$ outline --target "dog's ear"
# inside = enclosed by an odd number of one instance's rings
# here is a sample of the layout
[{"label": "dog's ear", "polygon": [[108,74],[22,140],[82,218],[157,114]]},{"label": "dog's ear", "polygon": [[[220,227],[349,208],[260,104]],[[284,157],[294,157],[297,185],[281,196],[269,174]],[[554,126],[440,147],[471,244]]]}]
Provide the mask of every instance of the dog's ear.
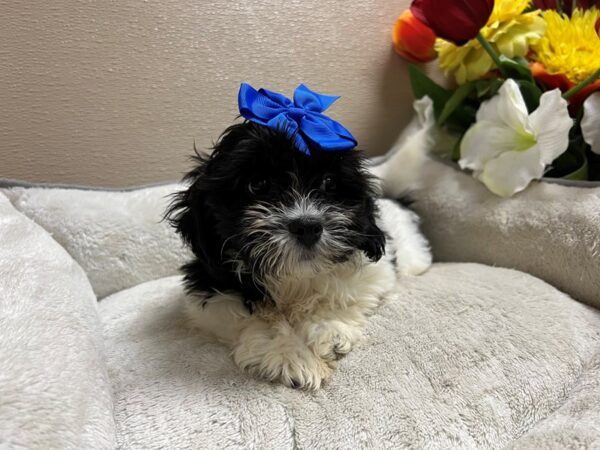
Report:
[{"label": "dog's ear", "polygon": [[196,257],[194,264],[204,272],[207,278],[221,278],[223,269],[220,251],[222,242],[215,229],[215,219],[210,217],[210,210],[207,206],[205,193],[201,185],[201,170],[194,173],[190,173],[187,179],[193,183],[185,190],[175,194],[165,217],[181,236],[185,243],[189,246]]},{"label": "dog's ear", "polygon": [[374,220],[370,220],[369,224],[363,231],[364,235],[361,243],[360,248],[371,261],[375,262],[381,259],[385,252],[386,237],[382,230],[377,226]]},{"label": "dog's ear", "polygon": [[169,222],[181,236],[184,241],[192,250],[196,256],[206,258],[208,257],[206,245],[209,232],[204,215],[205,211],[204,204],[204,198],[201,192],[193,185],[186,190],[177,193],[173,196],[173,200],[165,216]]}]

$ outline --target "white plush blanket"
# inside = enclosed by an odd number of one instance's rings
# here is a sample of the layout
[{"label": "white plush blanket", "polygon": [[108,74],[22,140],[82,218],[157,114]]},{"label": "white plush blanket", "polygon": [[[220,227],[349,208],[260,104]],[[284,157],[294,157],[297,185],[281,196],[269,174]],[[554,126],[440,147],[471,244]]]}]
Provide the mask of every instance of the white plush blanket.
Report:
[{"label": "white plush blanket", "polygon": [[177,183],[126,192],[113,192],[71,189],[19,188],[1,190],[18,209],[46,229],[53,237],[84,269],[96,294],[99,299],[128,287],[157,278],[176,274],[181,264],[190,254],[177,236],[162,219],[170,199],[169,195],[181,188]]},{"label": "white plush blanket", "polygon": [[114,448],[115,437],[112,411],[113,403],[103,348],[103,340],[95,295],[83,270],[42,228],[14,209],[6,197],[0,193],[0,448],[79,449],[90,448],[105,449]]},{"label": "white plush blanket", "polygon": [[331,382],[318,392],[301,392],[255,380],[238,371],[223,346],[208,342],[188,329],[180,305],[182,291],[179,276],[153,281],[110,296],[100,303],[100,313],[104,321],[108,364],[114,388],[119,445],[126,449],[236,448],[285,449],[303,448],[346,449],[366,448],[499,449],[504,447],[550,449],[585,448],[600,444],[600,313],[576,302],[541,281],[519,272],[470,264],[439,264],[422,277],[406,279],[398,288],[399,300],[384,307],[369,323],[367,343],[343,359]]},{"label": "white plush blanket", "polygon": [[[110,448],[116,445],[123,449],[184,448],[545,448],[592,448],[600,446],[600,313],[535,277],[516,271],[475,264],[437,264],[422,277],[404,279],[398,286],[398,300],[382,308],[369,325],[367,342],[343,360],[331,383],[316,393],[298,392],[250,378],[236,369],[223,347],[207,341],[188,328],[180,307],[182,291],[177,269],[187,252],[161,218],[169,194],[179,186],[172,185],[129,192],[101,192],[60,189],[7,189],[0,192],[0,448]],[[550,235],[561,244],[561,236],[498,213],[495,220],[513,225],[497,232],[498,223],[482,215],[453,213],[453,208],[466,208],[448,200],[455,179],[441,170],[436,180],[450,184],[416,194],[416,208],[420,210],[438,258],[465,260],[463,248],[470,248],[474,259],[487,260],[493,252],[475,252],[476,245],[461,230],[466,227],[482,246],[477,224],[505,237],[492,245],[526,245],[517,234],[530,226],[531,249]],[[563,259],[541,258],[551,283],[565,263],[579,263],[587,275],[567,280],[562,289],[574,295],[577,284],[594,294],[593,268],[586,253]],[[574,242],[582,232],[597,240],[598,230],[591,222],[571,222],[565,212],[561,223],[572,223],[568,243],[581,252]],[[495,212],[507,209],[478,192],[481,207]],[[506,248],[504,265],[527,268],[525,254],[510,259]],[[445,237],[460,240],[466,247],[443,242]],[[544,217],[551,215],[542,202],[537,205]],[[531,271],[541,273],[538,265],[531,263]],[[549,255],[542,247],[537,254]]]},{"label": "white plush blanket", "polygon": [[518,269],[540,277],[579,300],[600,308],[600,185],[593,187],[576,187],[540,182],[533,183],[526,191],[509,199],[502,199],[492,194],[481,184],[469,175],[435,161],[429,161],[424,175],[426,188],[414,193],[415,209],[423,218],[423,229],[431,241],[435,258],[439,261],[471,261]]}]

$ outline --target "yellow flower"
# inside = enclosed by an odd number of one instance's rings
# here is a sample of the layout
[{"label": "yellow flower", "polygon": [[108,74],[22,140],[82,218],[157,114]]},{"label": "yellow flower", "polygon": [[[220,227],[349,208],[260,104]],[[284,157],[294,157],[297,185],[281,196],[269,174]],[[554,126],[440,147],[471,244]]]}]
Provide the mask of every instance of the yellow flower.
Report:
[{"label": "yellow flower", "polygon": [[543,64],[547,72],[551,74],[563,74],[572,82],[576,84],[584,80],[600,67],[600,38],[595,29],[595,25],[600,16],[600,10],[593,8],[586,11],[576,9],[570,18],[555,11],[549,10],[544,12],[543,18],[546,23],[546,31],[543,37],[531,47],[535,53],[534,59]]},{"label": "yellow flower", "polygon": [[[510,58],[523,57],[527,54],[531,45],[537,42],[544,33],[545,25],[539,10],[523,13],[529,5],[531,0],[497,0],[487,25],[480,31],[484,38],[500,53]],[[439,57],[439,64],[446,75],[453,74],[458,84],[462,84],[468,81],[480,78],[487,73],[494,67],[494,63],[478,41],[474,39],[460,47],[438,38],[436,45]]]}]

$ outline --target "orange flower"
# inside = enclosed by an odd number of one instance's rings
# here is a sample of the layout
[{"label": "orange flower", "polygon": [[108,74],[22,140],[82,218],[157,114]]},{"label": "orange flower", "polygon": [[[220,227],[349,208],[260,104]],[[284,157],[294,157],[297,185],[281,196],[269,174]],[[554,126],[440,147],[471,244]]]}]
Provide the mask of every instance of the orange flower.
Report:
[{"label": "orange flower", "polygon": [[561,73],[555,74],[550,74],[542,63],[536,62],[532,62],[530,65],[530,69],[535,79],[539,81],[547,87],[551,89],[558,88],[564,92],[566,91],[576,84],[568,79],[566,75]]},{"label": "orange flower", "polygon": [[[543,64],[534,61],[530,66],[533,77],[549,89],[559,88],[563,93],[575,86],[577,84],[570,80],[563,74],[552,74],[547,71]],[[574,111],[578,111],[587,97],[595,91],[600,90],[600,78],[591,83],[569,99],[570,108]]]},{"label": "orange flower", "polygon": [[415,17],[410,10],[406,10],[399,16],[394,25],[392,37],[394,48],[399,55],[412,62],[427,62],[435,59],[436,53],[434,48],[436,36],[432,30],[426,25]]}]

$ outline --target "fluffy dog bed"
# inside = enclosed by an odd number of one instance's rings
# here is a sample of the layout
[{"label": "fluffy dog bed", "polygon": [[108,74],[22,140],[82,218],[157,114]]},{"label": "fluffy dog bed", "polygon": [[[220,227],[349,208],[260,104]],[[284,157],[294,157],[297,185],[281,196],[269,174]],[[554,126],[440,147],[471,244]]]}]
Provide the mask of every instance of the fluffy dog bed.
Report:
[{"label": "fluffy dog bed", "polygon": [[[398,286],[398,299],[384,306],[368,325],[368,341],[342,361],[331,382],[315,393],[296,391],[254,379],[236,369],[223,347],[207,341],[187,327],[179,305],[183,294],[177,269],[188,253],[161,218],[167,194],[179,188],[176,184],[127,192],[110,192],[67,189],[15,188],[0,191],[0,447],[157,449],[162,448],[505,448],[589,448],[600,445],[600,313],[537,278],[518,271],[470,263],[438,263],[424,276],[404,279]],[[424,226],[445,260],[469,260],[475,244],[466,251],[454,251],[451,244],[444,245],[442,229],[449,238],[459,234],[456,220],[437,224],[440,218],[462,216],[441,208],[441,194],[431,190],[417,197],[416,207],[424,216]],[[506,246],[524,242],[510,232],[519,228],[503,227],[502,234]],[[590,293],[595,288],[584,275],[576,281]],[[557,273],[565,260],[561,259],[546,273]],[[581,222],[565,219],[575,234]],[[518,254],[508,263],[518,267],[523,258]],[[588,272],[590,255],[579,255]],[[535,239],[546,233],[529,228]],[[476,259],[486,260],[486,250],[482,248]],[[593,304],[593,295],[584,299]]]}]

